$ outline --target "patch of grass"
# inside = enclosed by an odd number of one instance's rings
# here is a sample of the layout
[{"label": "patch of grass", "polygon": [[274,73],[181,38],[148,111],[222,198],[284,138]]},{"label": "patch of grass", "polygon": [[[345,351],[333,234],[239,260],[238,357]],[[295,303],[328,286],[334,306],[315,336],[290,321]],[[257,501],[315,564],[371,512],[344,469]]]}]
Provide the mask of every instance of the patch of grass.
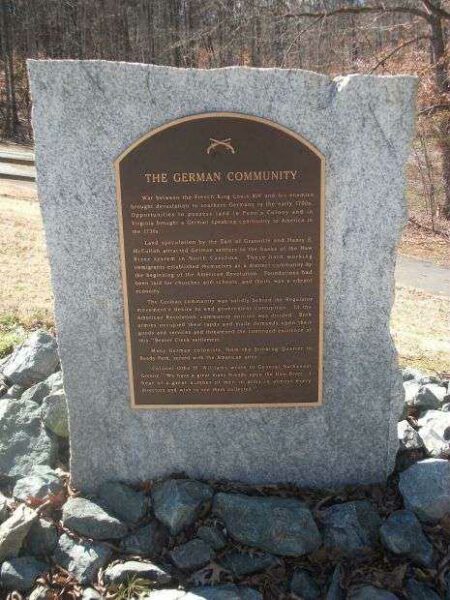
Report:
[{"label": "patch of grass", "polygon": [[0,317],[0,359],[3,358],[12,351],[14,347],[22,342],[26,336],[26,332],[15,316],[11,315],[4,315]]},{"label": "patch of grass", "polygon": [[150,581],[145,579],[134,576],[126,582],[122,583],[114,590],[108,590],[108,593],[113,595],[107,597],[111,597],[114,600],[137,600],[145,594],[148,594],[152,589]]},{"label": "patch of grass", "polygon": [[391,319],[391,330],[399,355],[399,362],[401,366],[413,366],[425,372],[441,375],[450,373],[450,340],[448,332],[450,331],[450,299],[443,296],[433,295],[413,288],[397,286],[396,291],[396,296]]}]

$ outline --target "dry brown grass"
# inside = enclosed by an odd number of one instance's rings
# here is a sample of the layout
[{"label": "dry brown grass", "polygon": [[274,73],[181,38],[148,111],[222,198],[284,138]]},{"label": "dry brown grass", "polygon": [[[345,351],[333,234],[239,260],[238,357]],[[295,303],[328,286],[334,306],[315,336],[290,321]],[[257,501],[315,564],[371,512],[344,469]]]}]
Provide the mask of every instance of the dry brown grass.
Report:
[{"label": "dry brown grass", "polygon": [[399,247],[399,251],[402,255],[417,258],[423,260],[429,261],[444,267],[450,268],[450,241],[444,236],[420,228],[410,223],[404,230],[401,242]]},{"label": "dry brown grass", "polygon": [[[28,328],[40,324],[51,325],[53,321],[52,299],[48,261],[46,256],[39,205],[36,201],[23,199],[30,192],[25,188],[22,194],[17,194],[22,199],[0,196],[0,215],[2,226],[2,235],[0,241],[0,275],[2,283],[0,294],[0,350],[17,340],[17,324]],[[414,365],[428,372],[450,372],[450,346],[449,331],[450,299],[432,295],[410,288],[398,287],[392,318],[392,331],[399,352],[401,365]],[[445,264],[448,251],[448,243],[442,244],[441,238],[428,236],[407,229],[401,249],[404,253]],[[2,182],[1,192],[6,191]]]},{"label": "dry brown grass", "polygon": [[417,289],[397,286],[396,291],[396,296],[392,314],[391,329],[399,355],[399,361],[402,366],[411,365],[427,372],[450,374],[450,298],[432,295]]},{"label": "dry brown grass", "polygon": [[0,290],[0,315],[12,318],[27,327],[31,327],[38,322],[49,324],[53,322],[52,300],[49,265],[46,254],[41,216],[38,203],[31,201],[0,196],[0,208],[1,230],[2,234],[0,238],[0,276],[2,284]]}]

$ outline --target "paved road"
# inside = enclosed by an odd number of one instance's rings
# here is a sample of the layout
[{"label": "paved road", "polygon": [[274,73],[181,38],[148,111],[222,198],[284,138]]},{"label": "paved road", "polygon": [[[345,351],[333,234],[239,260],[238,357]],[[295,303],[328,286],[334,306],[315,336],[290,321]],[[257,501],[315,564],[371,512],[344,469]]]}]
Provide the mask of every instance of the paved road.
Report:
[{"label": "paved road", "polygon": [[400,285],[418,288],[430,293],[442,295],[450,297],[450,269],[436,265],[430,262],[399,255],[397,259],[396,278],[396,282]]}]

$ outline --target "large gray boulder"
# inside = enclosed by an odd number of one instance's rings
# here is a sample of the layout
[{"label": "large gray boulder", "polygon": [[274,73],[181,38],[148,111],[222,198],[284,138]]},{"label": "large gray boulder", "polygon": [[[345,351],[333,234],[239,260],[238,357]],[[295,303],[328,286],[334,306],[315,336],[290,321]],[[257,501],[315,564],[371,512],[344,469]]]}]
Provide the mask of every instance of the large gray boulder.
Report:
[{"label": "large gray boulder", "polygon": [[65,393],[64,390],[60,389],[46,396],[41,405],[42,415],[42,419],[46,427],[52,432],[59,437],[65,438],[69,438],[69,429],[68,412]]},{"label": "large gray boulder", "polygon": [[215,554],[212,548],[202,540],[197,538],[198,539],[193,539],[181,545],[177,546],[170,552],[170,556],[175,565],[180,569],[187,570],[192,570],[197,569],[205,565],[212,560]]},{"label": "large gray boulder", "polygon": [[172,535],[176,535],[195,521],[203,507],[212,500],[213,490],[209,485],[199,482],[191,480],[173,479],[169,479],[158,485],[153,488],[152,493],[153,508],[155,515],[163,524],[167,526]]},{"label": "large gray boulder", "polygon": [[145,515],[149,506],[149,498],[142,492],[134,490],[128,486],[120,482],[106,482],[98,489],[98,497],[102,504],[121,520],[128,523],[135,523],[141,520]]},{"label": "large gray boulder", "polygon": [[22,547],[22,545],[31,527],[38,517],[38,515],[36,511],[24,505],[19,505],[8,519],[0,525],[0,563],[5,560],[17,557]]},{"label": "large gray boulder", "polygon": [[0,582],[5,588],[10,590],[27,591],[33,587],[37,578],[49,571],[49,565],[32,557],[26,556],[17,558],[13,558],[8,561],[3,562],[0,573]]},{"label": "large gray boulder", "polygon": [[73,531],[79,534],[96,540],[113,539],[119,539],[124,537],[128,531],[127,525],[109,513],[98,504],[90,500],[79,497],[69,498],[63,507],[62,520],[64,526]]},{"label": "large gray boulder", "polygon": [[450,462],[442,459],[427,459],[416,463],[400,474],[399,487],[406,508],[412,510],[418,517],[421,521],[433,523],[438,521],[450,512]]},{"label": "large gray boulder", "polygon": [[218,493],[214,498],[213,505],[213,513],[223,521],[229,534],[240,543],[279,555],[298,556],[312,552],[320,546],[322,541],[319,531],[310,511],[304,504],[294,498],[264,497],[252,497],[241,494]]},{"label": "large gray boulder", "polygon": [[11,382],[27,388],[38,382],[42,381],[55,371],[59,363],[56,339],[51,335],[44,331],[35,331],[23,344],[17,348],[9,358],[3,368],[3,375]]},{"label": "large gray boulder", "polygon": [[66,534],[63,534],[59,539],[53,557],[55,562],[66,570],[80,583],[85,585],[91,583],[97,575],[99,569],[104,567],[111,557],[112,551],[107,545],[100,543],[95,543],[79,541],[75,541]]},{"label": "large gray boulder", "polygon": [[324,535],[324,546],[329,549],[345,555],[351,555],[369,551],[376,545],[378,538],[378,532],[381,524],[381,520],[377,512],[371,503],[366,500],[360,500],[332,506],[323,513]]},{"label": "large gray boulder", "polygon": [[383,545],[395,554],[406,556],[418,564],[427,568],[431,568],[434,564],[433,547],[423,532],[421,524],[413,512],[406,510],[400,510],[391,514],[388,519],[384,522],[380,529],[380,535]]},{"label": "large gray boulder", "polygon": [[428,410],[425,414],[418,422],[420,428],[418,433],[427,452],[432,457],[438,457],[450,451],[450,413],[437,410]]},{"label": "large gray boulder", "polygon": [[9,399],[0,402],[0,472],[11,478],[16,479],[30,475],[37,465],[46,465],[53,466],[57,453],[57,446],[56,439],[47,432],[41,420],[41,413],[40,408],[36,403],[29,401]]},{"label": "large gray boulder", "polygon": [[133,578],[145,579],[159,586],[170,583],[173,578],[170,573],[158,566],[148,561],[140,561],[132,560],[121,563],[117,563],[106,568],[103,575],[104,582],[108,585],[117,585],[125,582]]},{"label": "large gray boulder", "polygon": [[121,540],[120,547],[121,551],[125,554],[148,556],[155,556],[161,553],[168,542],[169,536],[166,528],[155,519],[150,523],[136,530]]},{"label": "large gray boulder", "polygon": [[31,474],[20,479],[15,483],[13,491],[13,496],[18,500],[25,502],[31,498],[43,499],[50,495],[56,494],[62,490],[64,486],[61,480],[55,471],[50,467],[46,465],[37,465]]}]

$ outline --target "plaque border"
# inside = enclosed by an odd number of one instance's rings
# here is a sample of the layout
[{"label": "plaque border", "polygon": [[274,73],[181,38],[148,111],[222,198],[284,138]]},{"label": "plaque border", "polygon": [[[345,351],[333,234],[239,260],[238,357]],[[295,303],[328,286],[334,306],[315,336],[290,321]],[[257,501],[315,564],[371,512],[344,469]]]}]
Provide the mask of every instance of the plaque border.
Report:
[{"label": "plaque border", "polygon": [[[132,409],[149,411],[154,410],[212,409],[221,410],[235,409],[294,408],[300,409],[307,408],[317,408],[323,406],[323,348],[324,326],[324,283],[325,245],[324,235],[325,221],[325,186],[326,160],[324,154],[302,136],[286,127],[269,119],[244,113],[216,111],[193,114],[170,121],[153,129],[132,142],[113,162],[115,174],[116,198],[118,222],[124,317],[129,385],[130,405]],[[274,402],[237,404],[181,404],[173,405],[159,404],[137,405],[135,401],[129,313],[127,278],[122,211],[122,204],[120,178],[120,165],[122,160],[142,142],[163,131],[186,122],[213,117],[235,117],[260,123],[279,130],[300,142],[310,149],[320,160],[321,187],[320,192],[320,233],[319,294],[318,384],[318,401],[306,403],[279,403]]]}]

